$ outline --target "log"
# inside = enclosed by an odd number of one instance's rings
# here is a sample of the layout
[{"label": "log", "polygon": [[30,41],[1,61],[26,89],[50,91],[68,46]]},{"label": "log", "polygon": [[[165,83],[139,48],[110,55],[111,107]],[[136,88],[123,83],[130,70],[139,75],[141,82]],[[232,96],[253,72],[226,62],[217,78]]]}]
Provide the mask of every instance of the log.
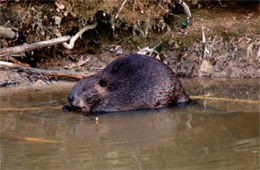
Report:
[{"label": "log", "polygon": [[62,37],[61,37],[49,40],[38,42],[30,44],[26,44],[19,46],[6,48],[0,49],[0,57],[9,56],[13,55],[14,54],[23,53],[29,51],[36,50],[34,49],[39,49],[45,47],[52,46],[63,43],[69,40],[70,40],[71,37],[69,36],[64,36]]},{"label": "log", "polygon": [[50,77],[57,78],[67,78],[80,79],[82,78],[90,75],[89,73],[85,73],[72,71],[68,70],[51,70],[41,69],[29,67],[23,66],[16,64],[8,62],[0,61],[0,69],[7,68],[5,67],[12,69],[17,69],[20,71],[26,72],[27,74],[32,75],[37,75]]}]

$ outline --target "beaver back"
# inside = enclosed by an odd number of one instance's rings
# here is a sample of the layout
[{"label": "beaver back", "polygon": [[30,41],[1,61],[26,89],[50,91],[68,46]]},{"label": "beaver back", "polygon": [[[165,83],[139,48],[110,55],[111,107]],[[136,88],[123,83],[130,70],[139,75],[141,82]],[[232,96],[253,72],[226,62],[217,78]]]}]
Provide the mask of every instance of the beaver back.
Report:
[{"label": "beaver back", "polygon": [[[163,107],[169,106],[177,103],[188,102],[190,101],[190,99],[184,90],[178,78],[168,66],[150,57],[137,54],[132,54],[119,58],[113,61],[102,70],[94,75],[83,79],[78,82],[79,85],[76,84],[70,95],[73,95],[83,99],[81,101],[81,105],[87,105],[88,109],[87,112],[97,112],[101,111],[105,112],[118,111],[123,111],[137,109],[143,109]],[[93,95],[95,99],[91,98]]]}]

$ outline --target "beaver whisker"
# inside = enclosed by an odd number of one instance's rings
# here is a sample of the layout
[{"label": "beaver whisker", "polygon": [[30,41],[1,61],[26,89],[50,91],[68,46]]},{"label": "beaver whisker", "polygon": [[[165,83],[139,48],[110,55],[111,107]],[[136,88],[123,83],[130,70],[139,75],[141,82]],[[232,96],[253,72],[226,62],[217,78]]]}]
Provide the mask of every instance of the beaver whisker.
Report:
[{"label": "beaver whisker", "polygon": [[80,107],[76,107],[71,105],[64,105],[62,108],[63,111],[66,112],[81,112],[81,108]]}]

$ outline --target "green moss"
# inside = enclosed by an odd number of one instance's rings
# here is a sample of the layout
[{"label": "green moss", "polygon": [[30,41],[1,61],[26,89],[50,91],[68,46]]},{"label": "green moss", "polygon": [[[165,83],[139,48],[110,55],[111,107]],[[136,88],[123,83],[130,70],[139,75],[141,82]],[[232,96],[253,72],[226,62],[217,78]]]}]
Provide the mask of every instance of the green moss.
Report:
[{"label": "green moss", "polygon": [[239,24],[235,24],[237,25],[233,25],[232,28],[228,29],[221,26],[217,27],[214,27],[211,31],[209,35],[210,36],[216,36],[214,35],[220,36],[226,39],[231,39],[229,38],[237,37],[243,35],[246,31],[245,27],[244,27]]},{"label": "green moss", "polygon": [[177,43],[177,50],[178,50],[182,51],[186,49],[194,42],[198,42],[200,41],[201,33],[199,32],[191,32],[186,35],[178,35],[174,36],[172,40],[168,42],[171,43],[168,45],[174,44],[172,43]]}]

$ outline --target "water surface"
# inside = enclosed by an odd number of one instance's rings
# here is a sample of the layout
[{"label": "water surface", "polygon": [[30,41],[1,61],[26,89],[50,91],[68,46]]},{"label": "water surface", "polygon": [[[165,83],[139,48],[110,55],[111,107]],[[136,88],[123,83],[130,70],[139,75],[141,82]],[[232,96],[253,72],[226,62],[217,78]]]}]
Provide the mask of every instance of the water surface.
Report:
[{"label": "water surface", "polygon": [[[1,121],[0,130],[0,161],[2,169],[109,169],[113,168],[126,169],[236,169],[259,169],[259,104],[208,100],[196,100],[188,106],[183,108],[174,107],[165,109],[135,111],[120,113],[113,113],[101,115],[85,116],[74,113],[63,113],[59,106],[66,103],[66,96],[71,89],[72,83],[59,84],[42,87],[34,86],[35,87],[4,88],[0,89],[0,117]],[[190,96],[207,95],[222,98],[259,100],[259,79],[193,79],[182,81]]]}]

